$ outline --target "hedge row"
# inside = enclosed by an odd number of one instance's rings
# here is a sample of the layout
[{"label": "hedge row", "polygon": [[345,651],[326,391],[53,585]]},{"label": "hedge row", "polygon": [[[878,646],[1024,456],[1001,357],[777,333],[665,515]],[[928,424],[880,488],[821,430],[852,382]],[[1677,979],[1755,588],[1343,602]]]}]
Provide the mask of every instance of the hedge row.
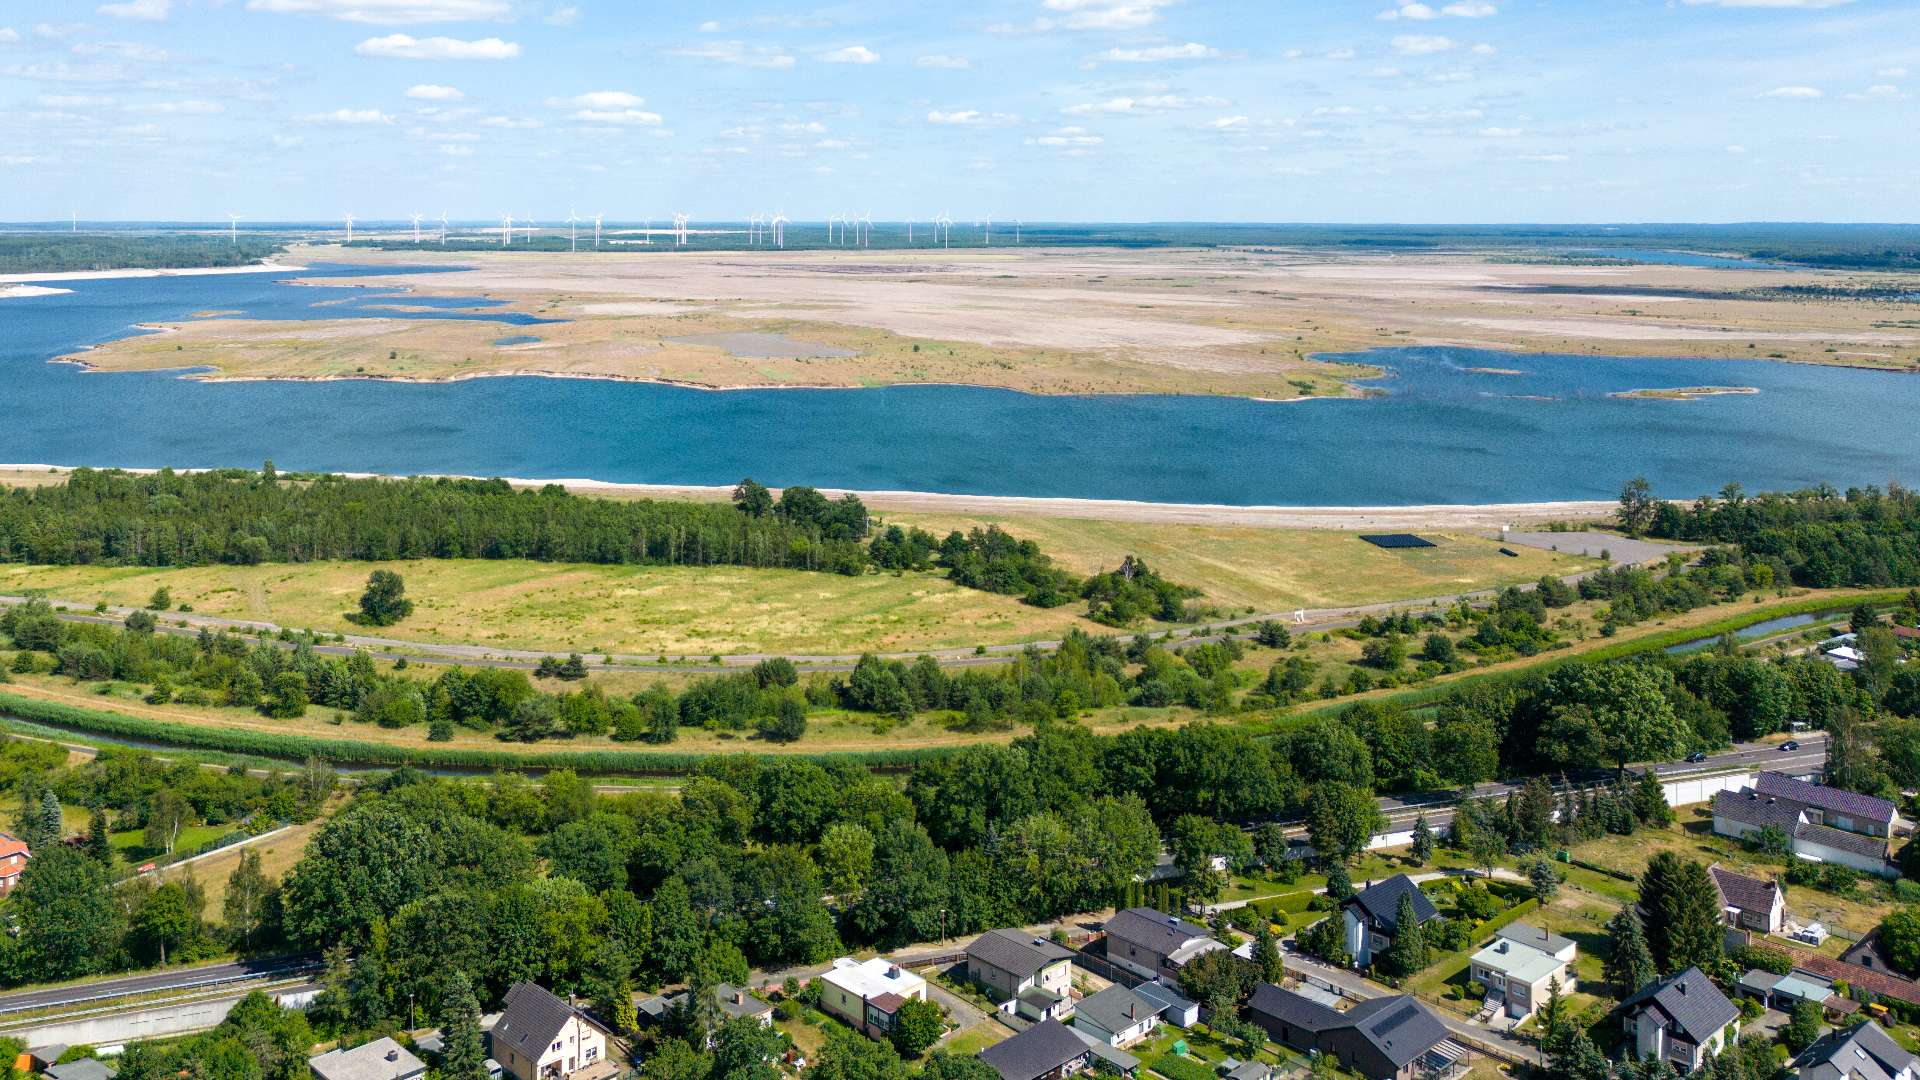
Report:
[{"label": "hedge row", "polygon": [[1569,861],[1571,865],[1590,870],[1622,881],[1634,882],[1638,880],[1634,875],[1621,871],[1611,869],[1577,859]]},{"label": "hedge row", "polygon": [[[1519,670],[1477,674],[1449,682],[1437,683],[1376,700],[1404,709],[1436,704],[1450,695],[1483,683],[1499,683],[1522,677],[1547,673],[1568,662],[1602,662],[1711,638],[1777,618],[1824,611],[1845,611],[1862,602],[1878,605],[1896,604],[1905,598],[1904,592],[1880,592],[1828,597],[1754,609],[1692,628],[1671,630],[1630,641],[1612,643],[1593,650],[1555,657]],[[1351,706],[1353,700],[1339,699],[1297,714],[1300,718],[1331,717]]]},{"label": "hedge row", "polygon": [[1193,1060],[1170,1053],[1164,1053],[1154,1060],[1149,1068],[1170,1080],[1218,1080],[1214,1070]]},{"label": "hedge row", "polygon": [[[71,706],[0,692],[0,714],[51,726],[165,746],[202,749],[268,757],[296,764],[311,756],[348,764],[433,766],[492,769],[570,769],[583,774],[676,775],[689,773],[711,754],[606,750],[562,750],[521,753],[499,750],[449,748],[430,744],[414,748],[364,741],[191,725]],[[874,769],[906,768],[956,752],[951,748],[917,748],[841,754],[755,755],[765,764],[783,760],[800,760],[823,766],[847,762]]]},{"label": "hedge row", "polygon": [[1471,940],[1478,942],[1481,938],[1506,926],[1539,908],[1541,903],[1536,897],[1523,902],[1497,915],[1476,927]]}]

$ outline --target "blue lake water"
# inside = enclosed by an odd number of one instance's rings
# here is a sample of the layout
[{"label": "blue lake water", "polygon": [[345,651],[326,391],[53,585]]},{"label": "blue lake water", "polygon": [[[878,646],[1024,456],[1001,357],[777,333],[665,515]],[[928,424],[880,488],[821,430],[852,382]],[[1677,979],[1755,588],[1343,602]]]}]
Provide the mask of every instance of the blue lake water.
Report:
[{"label": "blue lake water", "polygon": [[1563,250],[1574,253],[1602,255],[1650,263],[1700,267],[1746,268],[1769,268],[1778,265],[1763,261],[1696,254],[1689,252],[1629,249],[1572,248]]},{"label": "blue lake water", "polygon": [[[1773,636],[1794,628],[1830,621],[1845,614],[1842,610],[1786,616],[1761,622],[1738,631],[1735,637],[1737,642],[1744,644]],[[1670,654],[1686,653],[1710,647],[1718,642],[1720,636],[1716,635],[1668,647],[1664,651]]]},{"label": "blue lake water", "polygon": [[[133,332],[133,322],[178,321],[198,310],[241,310],[248,319],[338,318],[368,304],[434,306],[383,289],[318,308],[338,290],[276,284],[267,274],[69,282],[72,293],[0,301],[0,461],[140,467],[257,466],[269,457],[283,470],[449,473],[682,484],[730,484],[748,474],[767,484],[1225,504],[1344,505],[1507,502],[1613,498],[1624,479],[1644,474],[1661,496],[1692,498],[1737,480],[1749,490],[1877,483],[1920,476],[1920,441],[1911,438],[1911,417],[1920,414],[1920,376],[1764,362],[1522,355],[1452,348],[1383,349],[1354,358],[1390,368],[1381,397],[1280,403],[1202,396],[1043,397],[968,387],[910,386],[856,390],[707,391],[641,384],[515,376],[427,386],[372,382],[200,384],[171,373],[96,374],[46,359]],[[1747,385],[1763,392],[1690,401],[1626,400],[1607,395],[1634,388]],[[437,317],[368,309],[368,317]],[[479,315],[518,325],[539,320]],[[1520,369],[1509,376],[1469,368]]]}]

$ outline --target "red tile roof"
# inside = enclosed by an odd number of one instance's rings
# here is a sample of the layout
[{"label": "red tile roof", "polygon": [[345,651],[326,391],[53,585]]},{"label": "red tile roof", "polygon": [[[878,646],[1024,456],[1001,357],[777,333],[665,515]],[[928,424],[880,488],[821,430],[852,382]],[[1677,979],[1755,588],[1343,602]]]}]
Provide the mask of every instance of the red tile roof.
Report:
[{"label": "red tile roof", "polygon": [[1878,995],[1890,997],[1912,1005],[1920,1005],[1920,984],[1885,972],[1839,961],[1760,939],[1757,935],[1749,935],[1748,944],[1789,955],[1795,967],[1830,980],[1846,980],[1851,986],[1868,988]]}]

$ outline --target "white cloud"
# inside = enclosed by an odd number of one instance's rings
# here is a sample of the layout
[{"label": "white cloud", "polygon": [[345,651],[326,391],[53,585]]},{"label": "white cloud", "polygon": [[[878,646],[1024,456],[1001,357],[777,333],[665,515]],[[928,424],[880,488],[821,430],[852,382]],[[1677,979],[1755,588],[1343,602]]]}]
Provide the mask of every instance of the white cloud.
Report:
[{"label": "white cloud", "polygon": [[553,109],[596,109],[611,110],[641,108],[646,104],[643,98],[624,92],[605,91],[585,93],[571,98],[547,98],[544,105]]},{"label": "white cloud", "polygon": [[1341,48],[1325,54],[1325,59],[1336,60],[1342,60],[1354,58],[1356,54],[1355,50],[1348,48]]},{"label": "white cloud", "polygon": [[1725,148],[1725,152],[1729,154],[1739,155],[1746,154],[1748,151],[1744,147],[1737,145],[1730,145]]},{"label": "white cloud", "polygon": [[320,15],[342,21],[376,25],[397,25],[457,21],[502,21],[510,19],[513,15],[511,0],[248,0],[248,10],[301,15]]},{"label": "white cloud", "polygon": [[1481,130],[1479,134],[1486,137],[1512,137],[1520,135],[1522,128],[1510,128],[1490,127]]},{"label": "white cloud", "polygon": [[1389,9],[1378,14],[1376,18],[1382,20],[1412,19],[1417,20],[1426,20],[1439,18],[1440,14],[1432,8],[1423,3],[1414,3],[1405,5],[1399,8]]},{"label": "white cloud", "polygon": [[1895,67],[1877,71],[1876,75],[1880,77],[1905,77],[1910,74],[1909,70],[1902,67]]},{"label": "white cloud", "polygon": [[304,142],[304,137],[275,135],[270,138],[275,148],[286,149],[297,146]]},{"label": "white cloud", "polygon": [[1363,108],[1348,106],[1338,106],[1334,107],[1318,107],[1312,110],[1311,115],[1317,116],[1324,115],[1366,115],[1369,110]]},{"label": "white cloud", "polygon": [[1910,100],[1912,95],[1899,92],[1897,87],[1890,85],[1872,86],[1862,93],[1848,94],[1847,98],[1851,100],[1890,101],[1899,101]]},{"label": "white cloud", "polygon": [[742,29],[760,31],[783,29],[831,28],[834,24],[830,20],[805,16],[764,16],[744,20],[708,21],[698,27],[699,32],[733,32]]},{"label": "white cloud", "polygon": [[803,124],[783,124],[778,127],[780,133],[790,135],[815,134],[826,134],[828,130],[825,126],[817,122],[812,122]]},{"label": "white cloud", "polygon": [[1145,107],[1163,109],[1206,108],[1224,108],[1232,104],[1228,99],[1209,96],[1189,98],[1167,95],[1138,98],[1138,104]]},{"label": "white cloud", "polygon": [[132,61],[148,63],[178,63],[193,62],[195,58],[179,54],[174,54],[144,43],[107,41],[103,42],[86,42],[75,44],[70,51],[83,55],[108,55]]},{"label": "white cloud", "polygon": [[1560,154],[1551,154],[1547,155],[1521,155],[1516,160],[1539,162],[1566,162],[1571,160],[1570,155]]},{"label": "white cloud", "polygon": [[1063,128],[1051,134],[1025,140],[1026,145],[1033,146],[1060,147],[1072,147],[1100,145],[1104,141],[1102,137],[1086,134],[1082,128]]},{"label": "white cloud", "polygon": [[371,38],[355,47],[356,54],[364,56],[416,60],[500,60],[518,57],[522,51],[518,44],[505,42],[498,38],[465,41],[443,37],[434,37],[417,40],[405,34],[395,34],[384,38]]},{"label": "white cloud", "polygon": [[930,123],[976,127],[995,126],[1018,123],[1021,118],[1018,114],[989,113],[983,114],[975,109],[949,113],[932,111],[927,114],[927,119]]},{"label": "white cloud", "polygon": [[1472,18],[1489,17],[1496,14],[1498,9],[1495,5],[1479,0],[1468,0],[1468,2],[1460,2],[1449,4],[1442,8],[1442,14],[1457,17]]},{"label": "white cloud", "polygon": [[1781,87],[1776,89],[1756,95],[1756,99],[1801,100],[1820,99],[1823,95],[1820,90],[1809,87]]},{"label": "white cloud", "polygon": [[1146,62],[1166,60],[1212,58],[1220,55],[1219,50],[1191,42],[1180,46],[1162,46],[1142,50],[1112,49],[1096,55],[1094,59],[1118,62]]},{"label": "white cloud", "polygon": [[536,118],[514,119],[502,116],[484,118],[479,122],[481,126],[512,129],[527,129],[544,127],[543,122]]},{"label": "white cloud", "polygon": [[865,64],[879,62],[881,57],[861,44],[850,47],[813,55],[816,61],[831,63],[848,63]]},{"label": "white cloud", "polygon": [[226,112],[226,107],[216,102],[194,101],[190,100],[181,102],[168,102],[128,105],[126,111],[131,114],[148,115],[220,115]]},{"label": "white cloud", "polygon": [[61,61],[51,61],[28,65],[12,65],[0,72],[9,76],[66,82],[89,83],[133,82],[139,78],[138,71],[126,65],[99,63],[76,67]]},{"label": "white cloud", "polygon": [[1426,81],[1436,83],[1442,83],[1472,81],[1475,77],[1473,72],[1465,70],[1445,73],[1438,73],[1426,76]]},{"label": "white cloud", "polygon": [[1479,55],[1491,55],[1497,53],[1497,48],[1490,44],[1483,43],[1473,47],[1472,52]]},{"label": "white cloud", "polygon": [[446,144],[435,147],[438,152],[445,155],[462,156],[468,156],[475,153],[474,148],[470,146]]},{"label": "white cloud", "polygon": [[1138,106],[1134,98],[1112,98],[1106,102],[1083,104],[1064,108],[1059,111],[1066,115],[1081,116],[1103,114],[1144,115],[1157,110]]},{"label": "white cloud", "polygon": [[106,97],[59,95],[36,95],[35,102],[40,106],[52,108],[96,108],[110,106],[116,103],[114,98]]},{"label": "white cloud", "polygon": [[342,108],[329,113],[309,114],[292,117],[295,122],[318,124],[391,124],[395,122],[395,117],[381,112],[375,109],[357,110]]},{"label": "white cloud", "polygon": [[103,5],[95,10],[101,14],[132,21],[166,21],[174,0],[128,0],[128,2]]},{"label": "white cloud", "polygon": [[1374,69],[1360,74],[1361,78],[1394,78],[1403,76],[1401,69],[1392,67]]},{"label": "white cloud", "polygon": [[1398,35],[1391,40],[1396,51],[1403,55],[1426,55],[1446,51],[1458,47],[1461,43],[1443,36],[1415,35]]},{"label": "white cloud", "polygon": [[10,28],[0,28],[0,43],[14,43],[20,41],[20,35],[15,31]]},{"label": "white cloud", "polygon": [[569,28],[578,24],[582,16],[581,10],[577,7],[568,6],[558,8],[543,20],[546,24],[565,28]]},{"label": "white cloud", "polygon": [[715,62],[749,67],[781,70],[793,68],[797,61],[783,49],[770,46],[750,46],[740,41],[719,41],[701,45],[677,47],[665,50],[666,54],[711,60]]},{"label": "white cloud", "polygon": [[1303,51],[1298,49],[1289,49],[1283,53],[1283,58],[1290,59],[1298,58],[1304,55]]},{"label": "white cloud", "polygon": [[1498,9],[1492,4],[1477,0],[1466,0],[1449,4],[1437,10],[1425,3],[1412,3],[1381,12],[1376,18],[1389,21],[1398,19],[1429,20],[1445,17],[1477,18],[1495,15]]},{"label": "white cloud", "polygon": [[1250,126],[1250,118],[1243,116],[1235,116],[1227,118],[1217,119],[1206,123],[1205,127],[1217,130],[1242,130]]},{"label": "white cloud", "polygon": [[81,33],[105,33],[101,29],[85,23],[65,24],[55,24],[43,22],[35,26],[35,34],[42,37],[58,40],[65,40]]},{"label": "white cloud", "polygon": [[407,98],[418,100],[455,102],[466,101],[466,95],[458,89],[430,84],[421,84],[410,88],[404,93]]},{"label": "white cloud", "polygon": [[951,57],[944,55],[930,55],[918,57],[915,62],[915,67],[926,68],[937,68],[962,70],[972,68],[969,60],[962,58]]},{"label": "white cloud", "polygon": [[1851,0],[1683,0],[1687,5],[1692,6],[1707,4],[1731,8],[1786,8],[1821,9],[1840,5]]},{"label": "white cloud", "polygon": [[659,114],[633,109],[615,111],[593,110],[582,110],[569,114],[565,119],[584,122],[623,125],[656,126],[663,122]]}]

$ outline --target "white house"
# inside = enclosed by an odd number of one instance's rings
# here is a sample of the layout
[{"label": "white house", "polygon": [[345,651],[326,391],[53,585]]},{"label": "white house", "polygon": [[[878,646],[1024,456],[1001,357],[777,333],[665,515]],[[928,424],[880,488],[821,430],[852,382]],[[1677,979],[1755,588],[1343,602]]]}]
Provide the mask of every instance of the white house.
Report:
[{"label": "white house", "polygon": [[1568,966],[1578,953],[1574,941],[1533,927],[1516,926],[1508,928],[1522,932],[1509,936],[1503,932],[1470,959],[1470,977],[1487,988],[1487,1000],[1500,1003],[1508,1016],[1519,1020],[1534,1012],[1546,1001],[1553,983],[1557,979],[1563,993],[1571,992],[1576,981]]},{"label": "white house", "polygon": [[608,1034],[580,1010],[535,984],[518,981],[508,991],[503,1001],[503,1012],[490,1033],[492,1055],[515,1080],[563,1080],[591,1068],[589,1075],[599,1075],[606,1061]]},{"label": "white house", "polygon": [[899,1005],[910,999],[924,1000],[927,996],[927,984],[923,978],[879,956],[862,962],[843,956],[835,960],[832,967],[821,975],[820,1008],[876,1039],[884,1038]]},{"label": "white house", "polygon": [[1632,1037],[1637,1058],[1665,1061],[1679,1074],[1685,1076],[1725,1049],[1728,1042],[1727,1029],[1737,1021],[1740,1012],[1696,965],[1650,984],[1626,999],[1622,1005],[1624,1030]]},{"label": "white house", "polygon": [[1709,867],[1709,873],[1715,885],[1725,925],[1731,928],[1764,934],[1777,933],[1781,930],[1784,918],[1784,890],[1777,881],[1750,877],[1722,868],[1717,863]]},{"label": "white house", "polygon": [[1357,968],[1370,966],[1375,954],[1385,951],[1392,943],[1397,921],[1399,901],[1410,895],[1417,923],[1424,924],[1439,916],[1438,910],[1432,902],[1405,873],[1401,873],[1377,883],[1371,883],[1343,905],[1346,948]]},{"label": "white house", "polygon": [[1073,1026],[1094,1036],[1110,1046],[1123,1047],[1132,1045],[1148,1037],[1160,1020],[1161,1007],[1136,994],[1124,986],[1116,984],[1079,1002],[1073,1012]]}]

